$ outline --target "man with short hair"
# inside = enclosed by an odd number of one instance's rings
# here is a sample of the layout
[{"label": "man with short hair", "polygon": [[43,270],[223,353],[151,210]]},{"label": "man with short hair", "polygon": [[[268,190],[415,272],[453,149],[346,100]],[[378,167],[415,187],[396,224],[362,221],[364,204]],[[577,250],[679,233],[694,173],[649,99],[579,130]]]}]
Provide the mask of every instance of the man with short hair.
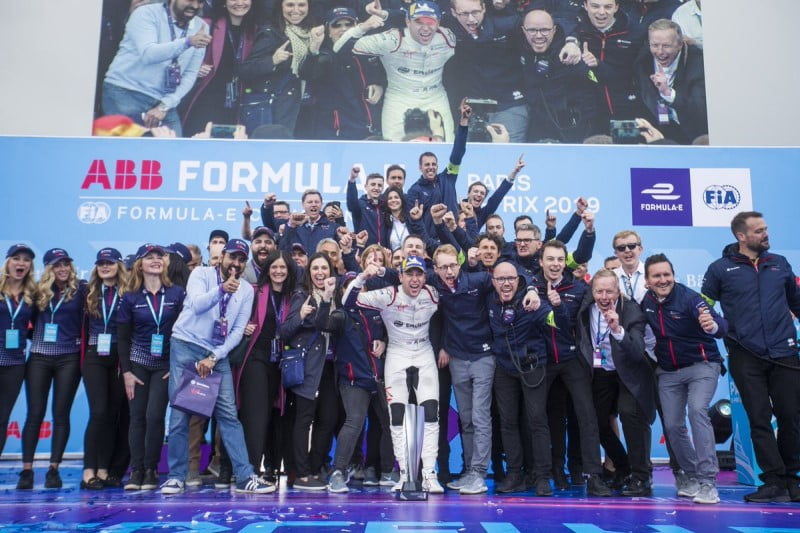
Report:
[{"label": "man with short hair", "polygon": [[[761,212],[739,212],[732,220],[730,228],[737,241],[725,247],[722,257],[711,264],[706,272],[701,292],[711,306],[718,300],[730,326],[726,341],[729,357],[729,367],[747,414],[756,459],[762,471],[760,478],[764,483],[756,492],[745,495],[745,501],[758,503],[800,501],[800,487],[797,480],[800,475],[800,397],[797,384],[800,368],[797,333],[792,322],[792,314],[800,317],[800,291],[796,276],[785,257],[770,252],[768,228]],[[777,420],[777,440],[771,424],[773,414]]]},{"label": "man with short hair", "polygon": [[487,195],[488,191],[487,187],[482,182],[478,181],[471,183],[468,189],[467,201],[472,205],[476,220],[477,229],[479,232],[490,216],[494,214],[501,203],[505,195],[510,191],[519,172],[526,165],[521,155],[514,167],[507,177],[505,178],[489,198],[484,207],[483,202]]},{"label": "man with short hair", "polygon": [[207,46],[211,41],[207,25],[198,15],[203,4],[202,0],[171,0],[139,7],[130,14],[119,49],[104,78],[102,105],[104,115],[125,115],[149,128],[164,125],[173,130],[178,137],[182,135],[181,121],[177,111],[178,105],[194,84]]},{"label": "man with short hair", "polygon": [[400,164],[391,164],[386,171],[386,181],[387,187],[393,186],[398,187],[401,191],[404,190],[406,175],[405,169]]},{"label": "man with short hair", "polygon": [[322,210],[323,203],[321,193],[315,189],[306,189],[301,198],[303,212],[292,213],[288,220],[284,235],[280,242],[280,248],[287,251],[291,251],[294,244],[299,242],[307,250],[316,250],[317,244],[323,239],[328,238],[337,239],[337,231],[338,225],[326,217]]},{"label": "man with short hair", "polygon": [[[244,241],[235,238],[225,245],[219,267],[198,267],[191,273],[186,289],[186,297],[183,308],[173,328],[170,353],[169,392],[172,399],[184,373],[194,366],[201,380],[216,370],[222,377],[213,413],[228,455],[234,467],[236,476],[236,492],[264,494],[276,491],[275,485],[267,483],[258,477],[249,463],[242,427],[239,422],[228,354],[241,340],[250,317],[253,299],[253,287],[249,284],[240,282],[239,277],[247,261],[249,249]],[[170,472],[169,478],[161,487],[162,494],[175,494],[183,491],[188,467],[188,447],[189,415],[177,408],[172,408],[170,418],[168,456]]]},{"label": "man with short hair", "polygon": [[347,187],[347,208],[351,213],[355,232],[367,231],[368,236],[366,245],[378,244],[389,246],[389,234],[391,230],[384,221],[384,213],[381,207],[381,196],[384,186],[384,179],[381,173],[370,173],[366,178],[364,186],[365,194],[358,196],[356,182],[359,172],[358,166],[351,169]]},{"label": "man with short hair", "polygon": [[699,48],[684,43],[681,27],[670,19],[658,19],[648,27],[649,50],[643,49],[635,64],[634,78],[639,98],[639,116],[647,120],[667,138],[682,144],[690,144],[695,138],[708,132],[705,79],[703,53]]},{"label": "man with short hair", "polygon": [[325,238],[317,244],[316,252],[324,254],[328,257],[335,270],[331,275],[342,276],[345,274],[346,270],[343,263],[341,249],[336,241],[330,238]]},{"label": "man with short hair", "polygon": [[252,284],[256,284],[263,268],[270,254],[277,249],[274,237],[274,232],[269,228],[265,226],[259,226],[252,231],[251,252],[252,258],[247,264],[244,271],[243,278],[248,282]]}]

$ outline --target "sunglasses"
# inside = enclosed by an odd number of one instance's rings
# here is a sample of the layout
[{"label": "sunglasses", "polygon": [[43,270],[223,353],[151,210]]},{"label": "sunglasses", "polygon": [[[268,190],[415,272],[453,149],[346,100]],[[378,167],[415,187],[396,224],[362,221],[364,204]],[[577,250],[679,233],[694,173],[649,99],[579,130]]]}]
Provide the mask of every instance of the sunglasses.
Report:
[{"label": "sunglasses", "polygon": [[631,251],[635,250],[637,247],[641,246],[641,243],[631,243],[627,244],[624,244],[618,245],[614,247],[616,251],[621,252],[627,251],[625,250]]},{"label": "sunglasses", "polygon": [[345,28],[343,27],[349,28],[354,26],[354,23],[350,21],[336,21],[338,22],[331,23],[329,27],[337,29],[340,28]]}]

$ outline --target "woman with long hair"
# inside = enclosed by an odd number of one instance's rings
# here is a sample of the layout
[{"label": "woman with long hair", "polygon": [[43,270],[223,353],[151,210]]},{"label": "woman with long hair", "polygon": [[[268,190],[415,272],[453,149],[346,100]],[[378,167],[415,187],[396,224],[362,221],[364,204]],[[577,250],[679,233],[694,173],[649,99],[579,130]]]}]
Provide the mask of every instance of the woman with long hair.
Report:
[{"label": "woman with long hair", "polygon": [[406,203],[406,198],[401,188],[394,186],[389,186],[384,194],[384,202],[385,206],[384,215],[384,226],[389,234],[387,242],[392,250],[396,249],[402,246],[403,241],[405,237],[412,233],[407,225],[409,221],[408,210]]},{"label": "woman with long hair", "polygon": [[205,130],[207,123],[230,125],[239,124],[239,101],[241,97],[241,90],[236,69],[247,59],[251,52],[260,17],[258,8],[262,3],[258,0],[213,0],[209,16],[205,20],[209,26],[212,39],[198,73],[198,80],[193,89],[184,100],[186,104],[182,110],[183,127],[186,137]]},{"label": "woman with long hair", "polygon": [[22,437],[23,467],[17,486],[21,490],[31,490],[34,484],[33,461],[51,385],[53,389],[52,407],[53,427],[49,468],[45,480],[45,488],[61,488],[62,484],[59,468],[70,432],[70,412],[80,380],[80,362],[81,330],[86,282],[79,280],[71,258],[67,252],[59,247],[46,251],[44,258],[45,267],[38,284],[36,302],[38,311],[30,357],[26,366],[25,383],[27,403],[27,415]]},{"label": "woman with long hair", "polygon": [[256,35],[251,55],[239,66],[238,72],[244,91],[241,106],[241,119],[250,135],[259,125],[278,124],[285,126],[289,132],[294,132],[300,108],[304,83],[300,78],[300,69],[309,52],[312,32],[324,33],[324,27],[312,28],[312,20],[309,14],[309,0],[282,0],[276,2],[268,24],[260,28]]},{"label": "woman with long hair", "polygon": [[[338,419],[338,401],[335,387],[334,348],[330,334],[323,329],[327,327],[329,314],[335,306],[333,299],[336,281],[333,275],[333,267],[327,255],[318,252],[311,256],[299,287],[293,294],[288,319],[279,326],[279,333],[282,339],[289,339],[288,346],[293,349],[306,348],[303,383],[291,389],[295,396],[295,422],[293,434],[297,477],[294,482],[294,487],[303,490],[325,490],[327,483],[318,476],[332,444],[333,433]],[[309,453],[309,431],[313,422],[313,429]]]},{"label": "woman with long hair", "polygon": [[128,481],[124,486],[125,490],[153,490],[159,486],[157,466],[160,459],[164,436],[166,408],[168,403],[169,349],[172,328],[181,310],[185,294],[184,289],[171,283],[168,277],[165,262],[166,249],[155,244],[145,244],[138,249],[132,270],[129,290],[122,296],[117,315],[118,352],[125,390],[130,410],[129,440],[132,472]]},{"label": "woman with long hair", "polygon": [[233,374],[240,420],[242,424],[250,462],[259,472],[267,442],[268,430],[275,400],[280,388],[280,374],[279,361],[282,349],[282,341],[278,331],[279,326],[287,320],[291,307],[291,300],[296,282],[296,269],[290,255],[284,251],[273,251],[265,262],[255,288],[254,309],[251,324],[254,328],[241,366]]},{"label": "woman with long hair", "polygon": [[33,261],[35,254],[27,244],[20,243],[11,246],[8,250],[0,277],[0,335],[1,340],[0,345],[0,456],[5,445],[10,414],[16,402],[21,389],[25,373],[25,351],[28,334],[28,324],[35,319],[37,309],[35,304],[36,292],[36,284],[33,278]]},{"label": "woman with long hair", "polygon": [[117,434],[116,424],[124,397],[124,387],[119,371],[116,314],[121,298],[125,293],[128,282],[128,274],[119,251],[113,248],[104,248],[97,253],[95,266],[90,275],[86,300],[87,336],[82,370],[85,390],[89,406],[89,418],[84,437],[84,465],[83,478],[80,485],[81,489],[98,490],[105,488],[121,486],[120,480],[109,472]]}]

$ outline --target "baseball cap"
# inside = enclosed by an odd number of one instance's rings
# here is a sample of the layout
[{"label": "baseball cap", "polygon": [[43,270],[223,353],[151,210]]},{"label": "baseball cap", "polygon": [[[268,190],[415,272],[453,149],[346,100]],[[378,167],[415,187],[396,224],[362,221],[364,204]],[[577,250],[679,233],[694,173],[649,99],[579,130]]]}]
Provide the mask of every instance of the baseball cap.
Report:
[{"label": "baseball cap", "polygon": [[163,255],[169,252],[165,248],[156,244],[148,243],[139,247],[137,251],[135,256],[136,260],[141,259],[150,253],[155,252],[159,253]]},{"label": "baseball cap", "polygon": [[227,243],[223,249],[224,253],[234,254],[239,253],[244,254],[246,258],[249,254],[249,247],[247,243],[243,240],[239,239],[230,239]]},{"label": "baseball cap", "polygon": [[60,248],[54,248],[47,251],[44,256],[43,261],[45,266],[54,264],[62,260],[66,260],[72,262],[73,260],[65,250]]},{"label": "baseball cap", "polygon": [[11,257],[21,252],[28,253],[31,257],[31,259],[35,258],[35,254],[30,247],[23,243],[18,243],[11,246],[7,251],[6,258]]},{"label": "baseball cap", "polygon": [[121,254],[116,248],[104,248],[97,252],[96,260],[95,265],[102,261],[115,262],[123,260]]},{"label": "baseball cap", "polygon": [[227,242],[229,239],[229,235],[226,231],[219,229],[215,229],[211,231],[209,238],[209,242],[216,237],[219,237],[223,239]]},{"label": "baseball cap", "polygon": [[256,239],[259,235],[267,234],[274,241],[274,231],[266,226],[258,226],[253,230],[252,235],[252,240]]},{"label": "baseball cap", "polygon": [[414,20],[425,17],[432,18],[438,21],[441,19],[441,9],[436,3],[428,1],[418,1],[411,4],[408,9],[408,18]]},{"label": "baseball cap", "polygon": [[300,243],[297,242],[293,243],[291,248],[293,252],[295,250],[301,250],[304,254],[308,255],[307,254],[306,248]]},{"label": "baseball cap", "polygon": [[408,256],[403,262],[401,266],[401,272],[406,272],[412,269],[418,269],[425,272],[425,264],[423,259],[417,256]]},{"label": "baseball cap", "polygon": [[190,251],[184,244],[177,242],[171,244],[167,247],[167,251],[177,254],[186,263],[190,262],[192,258],[192,255]]},{"label": "baseball cap", "polygon": [[327,26],[338,20],[343,18],[350,19],[355,22],[357,20],[357,16],[356,12],[352,9],[345,7],[335,7],[327,12],[325,22]]}]

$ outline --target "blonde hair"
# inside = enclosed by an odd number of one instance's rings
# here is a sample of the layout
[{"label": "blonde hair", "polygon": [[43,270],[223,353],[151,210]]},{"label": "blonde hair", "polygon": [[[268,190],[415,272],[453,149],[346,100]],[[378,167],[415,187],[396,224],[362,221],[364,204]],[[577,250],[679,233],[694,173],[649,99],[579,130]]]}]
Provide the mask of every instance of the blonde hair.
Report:
[{"label": "blonde hair", "polygon": [[[132,268],[128,285],[128,290],[132,292],[139,291],[143,285],[143,281],[142,258],[136,260]],[[160,276],[160,281],[163,287],[168,287],[173,286],[169,278],[167,272],[167,265],[166,262]]]},{"label": "blonde hair", "polygon": [[[36,303],[40,311],[44,311],[50,303],[54,295],[54,292],[52,287],[55,282],[55,275],[53,271],[53,265],[46,265],[37,285],[37,290]],[[69,262],[70,268],[70,273],[66,285],[66,289],[64,293],[64,301],[69,301],[77,294],[78,284],[78,280],[77,273],[72,262]]]},{"label": "blonde hair", "polygon": [[443,244],[438,247],[434,252],[433,257],[434,264],[436,264],[438,256],[445,254],[455,256],[458,260],[459,253],[453,245],[449,244]]},{"label": "blonde hair", "polygon": [[366,264],[367,260],[374,252],[378,252],[382,257],[384,261],[383,267],[391,267],[391,257],[383,246],[379,244],[373,244],[364,249],[364,250],[361,254],[359,262],[362,270],[366,269]]},{"label": "blonde hair", "polygon": [[[100,308],[99,304],[102,293],[103,280],[97,275],[97,266],[95,266],[90,275],[88,292],[86,300],[88,313],[95,317],[100,317]],[[122,261],[116,261],[117,266],[116,283],[118,297],[121,297],[127,291],[127,287],[130,282],[129,278],[129,274]]]},{"label": "blonde hair", "polygon": [[[32,306],[36,297],[37,286],[33,276],[33,264],[23,280],[23,300],[28,306]],[[0,300],[5,300],[5,295],[12,296],[9,288],[11,279],[10,278],[9,264],[11,258],[7,258],[2,271],[0,274]]]},{"label": "blonde hair", "polygon": [[636,238],[638,244],[641,245],[641,238],[639,234],[635,231],[631,230],[622,230],[614,235],[612,242],[612,247],[615,246],[617,241],[632,236]]}]

